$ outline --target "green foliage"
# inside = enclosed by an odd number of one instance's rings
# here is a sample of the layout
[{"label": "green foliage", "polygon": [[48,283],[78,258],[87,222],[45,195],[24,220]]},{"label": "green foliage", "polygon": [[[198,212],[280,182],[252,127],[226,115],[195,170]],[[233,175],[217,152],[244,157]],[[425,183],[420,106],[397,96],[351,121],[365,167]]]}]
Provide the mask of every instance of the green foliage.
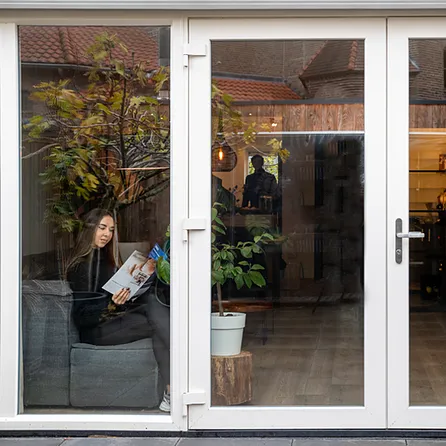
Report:
[{"label": "green foliage", "polygon": [[42,105],[43,114],[33,116],[24,127],[26,134],[25,143],[34,143],[44,147],[24,157],[25,159],[48,150],[47,167],[41,175],[43,183],[52,191],[52,198],[48,203],[46,211],[47,219],[54,222],[58,230],[71,232],[77,225],[79,209],[102,207],[117,211],[141,200],[149,200],[169,186],[170,144],[170,128],[168,107],[157,100],[156,95],[170,79],[168,69],[163,67],[151,72],[148,62],[131,62],[130,52],[115,35],[105,33],[97,37],[96,41],[87,51],[90,62],[85,74],[87,85],[79,88],[79,73],[71,79],[38,83],[30,97]]},{"label": "green foliage", "polygon": [[255,129],[256,125],[255,123],[247,124],[243,118],[241,111],[236,109],[234,106],[232,96],[219,89],[217,85],[213,82],[211,95],[212,99],[213,119],[213,132],[212,139],[215,140],[218,132],[221,132],[223,137],[228,140],[234,137],[238,139],[241,132],[243,141],[247,144],[251,144],[255,141],[257,133]]},{"label": "green foliage", "polygon": [[170,262],[162,257],[158,257],[156,268],[157,272],[157,276],[162,282],[166,284],[170,284]]},{"label": "green foliage", "polygon": [[[46,210],[47,220],[55,223],[56,230],[72,232],[77,226],[79,213],[98,206],[116,212],[142,200],[151,200],[170,185],[170,127],[168,106],[157,99],[157,94],[169,84],[169,70],[165,66],[151,71],[149,61],[134,61],[131,50],[122,43],[117,36],[103,33],[85,53],[89,61],[72,78],[40,83],[34,86],[31,98],[39,104],[43,111],[30,119],[24,126],[24,143],[41,147],[33,152],[25,155],[24,159],[46,152],[47,167],[40,177],[51,191]],[[212,84],[213,134],[214,140],[221,127],[224,138],[242,138],[247,144],[254,143],[256,136],[256,123],[245,123],[241,112],[234,107],[233,98]],[[273,152],[285,160],[288,152],[282,148],[281,142],[273,138],[270,142]],[[214,232],[223,234],[224,228],[216,221]],[[82,72],[87,85],[78,86]]]},{"label": "green foliage", "polygon": [[[219,301],[221,302],[221,287],[228,281],[233,280],[238,290],[245,286],[250,288],[254,285],[263,288],[266,284],[265,278],[261,272],[265,268],[263,266],[252,262],[253,254],[259,254],[263,252],[262,245],[274,240],[274,236],[265,231],[254,237],[254,241],[239,242],[235,245],[219,241],[219,235],[226,235],[226,227],[220,217],[219,211],[224,211],[224,207],[219,203],[214,203],[211,213],[212,227],[212,261],[211,274],[212,286],[217,285]],[[170,283],[170,265],[168,261],[163,259],[159,259],[157,265],[157,275],[164,283]]]},{"label": "green foliage", "polygon": [[226,235],[226,227],[219,216],[219,210],[223,210],[219,203],[215,203],[212,212],[212,285],[218,284],[222,287],[228,280],[233,280],[238,290],[244,286],[251,288],[253,284],[257,286],[262,287],[266,285],[265,279],[259,271],[265,269],[260,265],[248,261],[253,258],[253,254],[259,254],[263,252],[261,244],[268,240],[273,239],[272,234],[264,233],[255,237],[254,241],[238,242],[234,245],[224,242],[218,242],[218,234]]}]

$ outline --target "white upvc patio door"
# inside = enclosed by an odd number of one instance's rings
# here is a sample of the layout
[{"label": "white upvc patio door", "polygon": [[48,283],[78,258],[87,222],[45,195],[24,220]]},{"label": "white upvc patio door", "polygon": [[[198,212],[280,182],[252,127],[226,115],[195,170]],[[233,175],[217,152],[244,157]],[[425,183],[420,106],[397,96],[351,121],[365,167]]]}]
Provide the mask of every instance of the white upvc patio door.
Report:
[{"label": "white upvc patio door", "polygon": [[[389,19],[388,52],[388,293],[389,428],[433,429],[444,428],[446,411],[445,368],[446,351],[444,329],[445,320],[444,233],[443,191],[446,187],[443,162],[446,139],[445,102],[445,76],[446,18]],[[398,239],[395,232],[410,233],[413,238]],[[402,230],[396,230],[397,218],[401,220]],[[402,250],[399,258],[398,249]]]},{"label": "white upvc patio door", "polygon": [[[190,306],[189,396],[189,429],[287,429],[386,428],[386,179],[386,19],[288,19],[194,19],[190,21],[188,56],[190,95],[190,227],[205,230],[189,232],[190,264],[189,286]],[[251,275],[258,287],[253,291],[242,278],[240,291],[226,282],[223,288],[224,303],[247,314],[242,348],[247,354],[247,365],[240,362],[224,363],[223,372],[213,369],[214,380],[211,384],[211,302],[216,293],[211,290],[211,255],[211,204],[224,201],[224,208],[218,205],[225,234],[218,233],[212,245],[221,251],[223,242],[237,246],[267,232],[274,236],[274,243],[259,243],[263,252],[243,260],[236,257],[234,267],[242,260],[241,271],[246,275],[251,267],[265,276],[265,283]],[[230,405],[231,381],[240,388],[235,395],[245,394],[244,404]],[[253,155],[262,155],[264,166],[248,179],[255,168]],[[250,124],[256,135],[247,141],[242,134]],[[211,83],[219,90],[211,101]]]}]

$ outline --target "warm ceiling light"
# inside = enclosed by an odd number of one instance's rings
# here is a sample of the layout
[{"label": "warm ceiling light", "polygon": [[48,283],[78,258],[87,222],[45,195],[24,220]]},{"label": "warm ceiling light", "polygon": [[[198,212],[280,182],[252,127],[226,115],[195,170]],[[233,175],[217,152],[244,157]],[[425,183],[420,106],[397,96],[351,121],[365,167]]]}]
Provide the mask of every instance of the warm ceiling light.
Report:
[{"label": "warm ceiling light", "polygon": [[218,157],[219,161],[222,161],[224,157],[224,154],[222,149],[221,147],[219,148]]},{"label": "warm ceiling light", "polygon": [[446,202],[446,188],[437,198],[438,202],[441,206],[444,209]]}]

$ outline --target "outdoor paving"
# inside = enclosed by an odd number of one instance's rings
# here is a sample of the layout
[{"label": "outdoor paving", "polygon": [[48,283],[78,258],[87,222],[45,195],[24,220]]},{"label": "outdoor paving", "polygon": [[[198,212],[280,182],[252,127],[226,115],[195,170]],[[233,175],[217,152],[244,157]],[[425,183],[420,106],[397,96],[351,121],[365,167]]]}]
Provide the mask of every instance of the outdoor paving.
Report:
[{"label": "outdoor paving", "polygon": [[118,438],[114,437],[106,438],[31,438],[0,438],[0,446],[113,446],[227,446],[345,446],[446,446],[446,439],[439,440],[431,439],[419,439],[415,440],[409,439],[378,439],[338,438],[334,439],[314,438],[303,439],[281,438],[152,438],[148,437],[144,438]]}]

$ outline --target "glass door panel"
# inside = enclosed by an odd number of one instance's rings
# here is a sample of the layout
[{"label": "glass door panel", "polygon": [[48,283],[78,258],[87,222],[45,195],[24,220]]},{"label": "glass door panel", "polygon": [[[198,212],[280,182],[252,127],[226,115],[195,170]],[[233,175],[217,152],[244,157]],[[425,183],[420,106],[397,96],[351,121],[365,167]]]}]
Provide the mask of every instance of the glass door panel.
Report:
[{"label": "glass door panel", "polygon": [[[212,241],[212,324],[231,323],[239,317],[245,320],[241,347],[220,346],[220,336],[224,342],[225,331],[211,329],[211,356],[212,404],[220,406],[230,403],[265,406],[362,406],[364,402],[363,236],[364,142],[364,40],[247,40],[241,41],[215,41],[211,42],[212,72],[212,204],[214,215]],[[226,367],[232,367],[234,380],[241,380],[242,386],[229,386]],[[229,353],[242,355],[239,359],[226,359]],[[219,293],[222,300],[223,317],[219,312]],[[252,369],[249,380],[245,368]]]},{"label": "glass door panel", "polygon": [[[23,377],[22,381],[23,409],[25,413],[41,414],[46,413],[147,413],[161,415],[170,413],[170,276],[155,270],[155,262],[147,260],[155,246],[164,248],[168,272],[171,252],[168,231],[170,220],[170,103],[169,97],[170,27],[131,26],[20,26],[18,31],[21,67],[21,94],[22,154],[21,163],[22,273],[21,296]],[[113,273],[122,266],[118,277]],[[139,51],[130,51],[139,44]]]},{"label": "glass door panel", "polygon": [[[190,235],[191,261],[191,391],[205,392],[207,404],[190,406],[192,428],[252,427],[276,427],[322,426],[331,427],[384,425],[384,332],[375,333],[384,322],[385,239],[375,241],[385,227],[385,187],[376,183],[384,157],[385,98],[383,89],[385,61],[378,49],[385,50],[383,21],[349,21],[348,34],[337,20],[268,20],[250,21],[192,21],[190,42],[206,46],[208,55],[190,58],[191,94],[191,217],[208,219],[208,230]],[[367,281],[367,277],[381,277],[382,281]]]}]

